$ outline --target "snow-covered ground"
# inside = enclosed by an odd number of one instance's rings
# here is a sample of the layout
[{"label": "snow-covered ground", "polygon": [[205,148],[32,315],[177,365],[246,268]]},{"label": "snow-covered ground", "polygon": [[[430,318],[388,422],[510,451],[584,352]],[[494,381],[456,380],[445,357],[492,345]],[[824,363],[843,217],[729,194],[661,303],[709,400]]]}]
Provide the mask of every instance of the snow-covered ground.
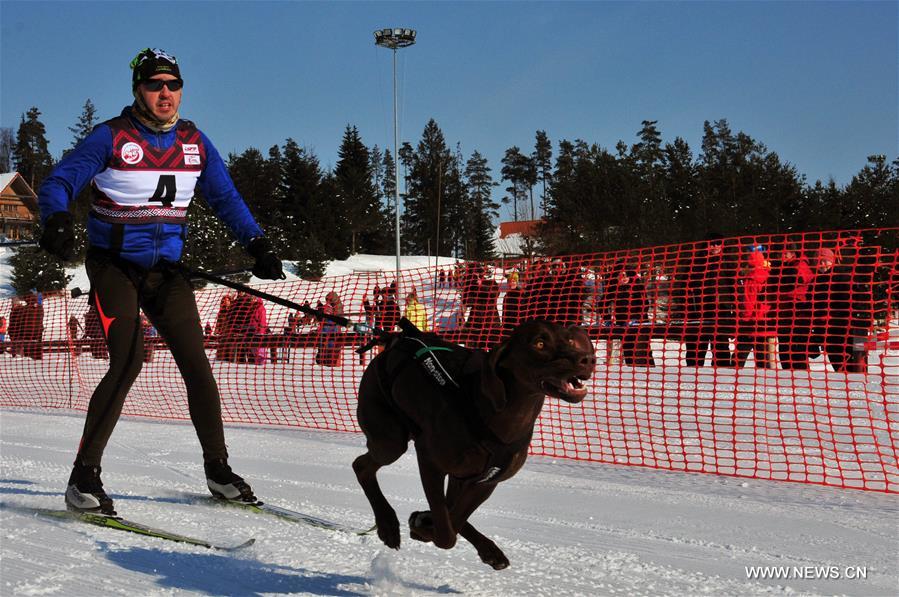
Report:
[{"label": "snow-covered ground", "polygon": [[[499,573],[484,565],[464,540],[448,552],[404,538],[400,552],[385,548],[375,536],[358,537],[194,502],[205,491],[198,443],[189,424],[122,419],[106,452],[103,479],[121,515],[228,544],[255,537],[256,545],[234,553],[218,552],[34,515],[33,508],[62,508],[64,485],[82,425],[82,416],[8,410],[0,411],[0,592],[4,595],[146,595],[197,594],[269,595],[288,594],[355,595],[700,595],[814,594],[895,595],[899,589],[899,504],[893,495],[811,486],[533,458],[474,515],[472,521],[503,548],[513,564]],[[371,523],[372,515],[349,465],[364,448],[360,435],[231,426],[227,430],[232,463],[267,501],[361,527]],[[411,447],[410,453],[381,473],[382,486],[404,525],[410,512],[426,507]],[[747,566],[785,566],[790,578],[768,580],[748,579]],[[857,569],[865,570],[866,579],[846,578]]]}]

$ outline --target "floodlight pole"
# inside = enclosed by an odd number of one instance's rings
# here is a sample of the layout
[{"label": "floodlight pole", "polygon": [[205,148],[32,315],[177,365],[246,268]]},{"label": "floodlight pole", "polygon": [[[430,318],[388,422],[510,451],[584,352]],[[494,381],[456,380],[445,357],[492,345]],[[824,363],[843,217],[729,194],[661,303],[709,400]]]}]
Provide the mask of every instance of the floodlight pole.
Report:
[{"label": "floodlight pole", "polygon": [[397,293],[396,300],[399,301],[399,285],[401,265],[400,258],[401,253],[400,230],[399,183],[398,127],[397,63],[397,52],[398,48],[411,46],[415,43],[416,31],[411,29],[396,28],[378,30],[374,32],[376,45],[393,50],[393,92],[394,106],[393,110],[394,122],[394,159],[395,181],[395,229],[396,251],[396,283]]}]

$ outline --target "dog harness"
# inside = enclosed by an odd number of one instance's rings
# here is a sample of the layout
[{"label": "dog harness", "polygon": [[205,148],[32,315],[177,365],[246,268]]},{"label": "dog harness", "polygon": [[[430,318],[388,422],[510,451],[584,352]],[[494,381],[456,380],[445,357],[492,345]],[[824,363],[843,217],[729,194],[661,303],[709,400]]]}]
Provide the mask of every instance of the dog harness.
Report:
[{"label": "dog harness", "polygon": [[[474,373],[481,371],[486,353],[443,342],[436,344],[429,344],[420,337],[421,333],[413,325],[401,325],[403,333],[395,335],[388,345],[388,350],[402,353],[405,358],[388,372],[386,359],[382,358],[379,379],[393,379],[410,365],[417,363],[428,375],[451,399],[451,404],[456,407],[478,444],[488,455],[487,463],[481,473],[468,477],[454,477],[459,480],[476,483],[484,483],[496,478],[508,468],[516,454],[530,445],[531,434],[510,444],[499,439],[487,425],[486,420],[495,413],[489,411],[485,402],[476,399],[480,391],[479,383],[480,377]],[[390,400],[393,409],[406,423],[410,429],[418,430],[417,426]],[[384,395],[391,396],[390,391],[384,391]]]}]

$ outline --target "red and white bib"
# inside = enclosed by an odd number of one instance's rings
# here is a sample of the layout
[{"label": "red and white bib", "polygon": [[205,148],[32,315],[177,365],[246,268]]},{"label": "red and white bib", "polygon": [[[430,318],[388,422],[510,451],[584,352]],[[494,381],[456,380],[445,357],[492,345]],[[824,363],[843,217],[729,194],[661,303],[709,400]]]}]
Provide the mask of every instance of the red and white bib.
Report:
[{"label": "red and white bib", "polygon": [[120,117],[106,122],[113,134],[113,154],[105,170],[93,178],[92,214],[106,222],[131,224],[160,222],[183,223],[199,177],[206,163],[206,151],[199,132],[189,121],[179,121],[174,142],[168,149],[157,149],[146,141],[128,117]]}]

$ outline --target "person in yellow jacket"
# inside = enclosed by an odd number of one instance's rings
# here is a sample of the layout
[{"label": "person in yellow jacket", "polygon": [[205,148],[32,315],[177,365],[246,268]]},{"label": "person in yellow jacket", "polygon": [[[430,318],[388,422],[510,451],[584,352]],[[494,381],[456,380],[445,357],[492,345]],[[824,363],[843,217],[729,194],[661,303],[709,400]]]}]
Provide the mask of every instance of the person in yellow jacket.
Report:
[{"label": "person in yellow jacket", "polygon": [[428,316],[424,305],[419,302],[416,291],[414,289],[406,295],[404,317],[417,327],[420,331],[428,331]]}]

